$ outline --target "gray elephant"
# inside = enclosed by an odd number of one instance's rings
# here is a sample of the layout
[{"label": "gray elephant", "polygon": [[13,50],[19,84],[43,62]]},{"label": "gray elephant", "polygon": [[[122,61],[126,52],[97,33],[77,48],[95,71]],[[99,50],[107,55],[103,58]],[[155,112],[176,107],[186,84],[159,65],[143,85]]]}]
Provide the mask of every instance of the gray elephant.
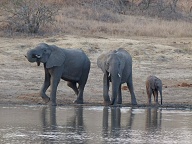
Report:
[{"label": "gray elephant", "polygon": [[[72,88],[77,96],[77,98],[74,102],[74,103],[81,104],[83,103],[83,94],[85,85],[87,81],[90,68],[90,61],[86,55],[82,50],[74,49],[66,49],[60,48],[54,45],[49,45],[44,43],[40,43],[37,47],[28,51],[26,57],[27,58],[29,62],[37,62],[38,67],[42,62],[44,64],[45,78],[44,83],[40,91],[41,96],[45,102],[49,102],[51,99],[52,105],[56,105],[56,95],[57,87],[60,81],[60,79],[67,81],[67,85]],[[50,98],[45,93],[49,86],[51,87]],[[78,82],[78,86],[77,88],[77,84]]]},{"label": "gray elephant", "polygon": [[[132,78],[132,58],[130,54],[125,50],[123,48],[119,48],[118,50],[111,51],[103,54],[98,57],[97,62],[98,67],[102,70],[104,74],[103,79],[103,93],[104,103],[105,105],[112,104],[110,105],[122,104],[122,97],[121,88],[121,84],[126,83],[129,89],[131,96],[131,101],[133,105],[136,105],[137,104],[136,99],[134,92]],[[111,102],[110,100],[108,92],[109,92],[109,82],[112,82],[112,91]]]},{"label": "gray elephant", "polygon": [[158,78],[155,76],[149,76],[148,78],[147,76],[146,85],[146,90],[148,97],[148,103],[151,104],[151,96],[153,93],[154,99],[154,100],[156,103],[157,105],[158,103],[158,91],[159,91],[161,98],[161,106],[162,104],[162,81]]}]

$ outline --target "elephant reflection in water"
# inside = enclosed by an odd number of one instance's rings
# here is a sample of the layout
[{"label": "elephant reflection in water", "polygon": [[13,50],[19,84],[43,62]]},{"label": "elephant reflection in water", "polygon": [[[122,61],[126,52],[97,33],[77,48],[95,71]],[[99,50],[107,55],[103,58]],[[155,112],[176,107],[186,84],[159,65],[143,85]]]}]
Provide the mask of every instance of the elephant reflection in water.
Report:
[{"label": "elephant reflection in water", "polygon": [[82,137],[85,135],[87,135],[86,132],[83,116],[83,106],[79,105],[78,105],[74,107],[74,113],[72,117],[71,115],[71,117],[67,119],[67,123],[64,125],[65,129],[64,129],[65,131],[64,132],[66,135],[65,141],[69,142],[70,140],[70,143],[75,144],[83,143],[87,143],[87,139]]},{"label": "elephant reflection in water", "polygon": [[[65,124],[60,126],[58,124],[57,126],[56,113],[56,106],[51,106],[47,107],[44,107],[42,110],[42,122],[43,132],[46,136],[47,133],[51,135],[52,136],[46,137],[43,140],[43,142],[48,143],[52,143],[64,141],[69,141],[74,144],[77,143],[79,143],[78,139],[74,139],[74,136],[77,135],[77,136],[82,135],[86,133],[84,127],[85,127],[83,119],[83,108],[82,106],[78,106],[74,107],[74,112],[73,116],[69,118]],[[86,140],[84,140],[83,143],[86,143]],[[49,114],[47,113],[50,112]],[[50,122],[49,120],[50,117]],[[82,138],[81,141],[82,143]],[[71,135],[72,134],[74,135]]]},{"label": "elephant reflection in water", "polygon": [[[122,127],[121,120],[121,108],[119,107],[104,107],[103,112],[103,137],[106,138],[111,137],[116,138],[120,137],[120,131]],[[132,109],[130,109],[129,113],[129,117],[127,123],[125,127],[127,129],[131,129],[132,127],[132,126],[134,119],[134,114],[132,113]],[[111,119],[111,130],[109,133],[109,119]],[[111,118],[109,118],[109,112],[111,109]]]},{"label": "elephant reflection in water", "polygon": [[80,106],[76,106],[74,110],[74,115],[67,120],[67,122],[66,126],[69,127],[69,131],[72,132],[73,132],[78,135],[82,135],[80,134],[85,133],[85,129],[84,129],[85,127],[83,119],[83,107],[79,105]]},{"label": "elephant reflection in water", "polygon": [[157,108],[147,108],[146,111],[146,126],[145,124],[146,130],[150,131],[155,132],[161,129],[161,126],[162,114],[160,109],[159,113]]},{"label": "elephant reflection in water", "polygon": [[[57,136],[58,128],[57,130],[56,115],[56,106],[50,106],[52,105],[44,107],[43,106],[41,114],[42,128],[43,135],[45,135],[45,137],[43,137],[43,143],[53,143],[57,141],[58,141]],[[46,136],[47,134],[47,138]],[[49,136],[50,135],[52,136]]]}]

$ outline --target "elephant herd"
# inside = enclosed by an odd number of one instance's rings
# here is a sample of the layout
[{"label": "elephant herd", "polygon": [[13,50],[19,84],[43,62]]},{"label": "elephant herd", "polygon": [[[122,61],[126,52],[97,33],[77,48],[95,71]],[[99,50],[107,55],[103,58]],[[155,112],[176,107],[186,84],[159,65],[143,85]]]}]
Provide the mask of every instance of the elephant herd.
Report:
[{"label": "elephant herd", "polygon": [[[79,104],[83,104],[83,96],[84,88],[86,84],[88,77],[91,63],[89,59],[83,51],[78,49],[66,49],[60,48],[54,45],[49,45],[45,43],[39,43],[35,48],[28,51],[25,57],[27,58],[29,62],[36,62],[38,66],[42,63],[44,64],[45,77],[43,85],[40,91],[40,95],[46,103],[51,102],[51,105],[56,105],[56,95],[57,87],[61,79],[67,81],[67,85],[74,91],[78,98],[73,102]],[[131,96],[131,101],[132,105],[137,105],[137,103],[134,91],[132,77],[132,58],[130,54],[123,48],[119,48],[119,49],[102,54],[97,58],[97,63],[98,67],[102,70],[103,74],[103,97],[105,105],[111,105],[122,104],[121,84],[126,83],[130,92]],[[160,79],[154,76],[149,76],[146,81],[146,89],[148,97],[148,103],[151,104],[151,95],[154,94],[154,100],[158,105],[158,91],[160,92],[161,100],[162,105],[162,83]],[[109,92],[109,85],[110,81],[112,84],[112,95],[110,99]],[[46,96],[46,91],[50,85],[51,90],[50,93],[50,97]]]}]

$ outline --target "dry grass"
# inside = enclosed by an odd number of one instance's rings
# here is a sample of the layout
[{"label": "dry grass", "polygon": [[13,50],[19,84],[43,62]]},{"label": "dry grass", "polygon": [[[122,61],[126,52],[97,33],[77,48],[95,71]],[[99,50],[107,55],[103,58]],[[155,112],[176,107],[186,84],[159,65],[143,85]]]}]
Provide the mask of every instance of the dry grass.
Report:
[{"label": "dry grass", "polygon": [[[60,28],[60,32],[70,34],[81,34],[90,35],[103,36],[107,35],[116,36],[144,36],[167,37],[188,37],[192,36],[192,26],[190,22],[184,21],[176,21],[174,20],[170,21],[164,20],[157,18],[152,18],[141,16],[133,16],[110,13],[110,15],[108,12],[104,11],[101,13],[95,13],[93,14],[90,9],[87,10],[85,9],[70,7],[66,8],[64,8],[61,14],[57,16],[57,20],[56,27],[55,29]],[[100,17],[104,17],[106,16],[109,15],[107,20],[101,20]]]},{"label": "dry grass", "polygon": [[[63,8],[61,9],[56,17],[56,21],[54,24],[48,25],[42,28],[39,33],[41,35],[47,35],[70,34],[86,35],[97,36],[105,36],[105,35],[126,37],[127,36],[141,36],[164,37],[192,37],[192,27],[191,22],[186,21],[182,20],[165,20],[161,18],[157,18],[153,17],[153,18],[146,16],[139,16],[125,15],[106,9],[101,6],[94,5],[82,3],[87,0],[80,0],[73,2],[66,0],[49,0],[46,2],[53,3],[59,3]],[[184,2],[179,4],[186,7],[185,11],[189,9],[189,1]],[[8,31],[1,32],[1,35],[13,35],[13,32],[9,33],[9,29]],[[7,28],[3,24],[0,28],[1,29]],[[136,3],[140,2],[135,0],[135,4]],[[181,5],[180,7],[184,9]]]}]

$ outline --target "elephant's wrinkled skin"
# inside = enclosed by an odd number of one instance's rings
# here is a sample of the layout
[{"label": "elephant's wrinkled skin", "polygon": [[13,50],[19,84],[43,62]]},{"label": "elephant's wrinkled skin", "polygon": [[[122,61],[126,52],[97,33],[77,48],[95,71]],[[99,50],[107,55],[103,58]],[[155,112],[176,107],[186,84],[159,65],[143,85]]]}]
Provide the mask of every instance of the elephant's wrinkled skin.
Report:
[{"label": "elephant's wrinkled skin", "polygon": [[148,103],[151,104],[151,96],[153,93],[154,99],[154,100],[156,103],[157,105],[158,103],[158,91],[159,91],[161,98],[161,106],[162,104],[162,81],[158,78],[155,76],[149,76],[148,78],[147,76],[146,85],[146,90],[148,97]]},{"label": "elephant's wrinkled skin", "polygon": [[[132,78],[132,58],[130,54],[125,50],[122,48],[118,48],[120,49],[116,50],[103,54],[98,57],[97,62],[98,67],[102,70],[104,74],[103,79],[103,92],[104,104],[112,104],[110,105],[122,104],[121,84],[126,83],[129,89],[131,96],[131,101],[133,105],[136,105],[137,104],[134,92]],[[108,92],[109,92],[109,82],[112,82],[112,95],[111,100],[110,100]]]},{"label": "elephant's wrinkled skin", "polygon": [[[44,83],[40,91],[41,96],[45,102],[49,102],[51,100],[52,105],[56,105],[56,95],[57,87],[60,81],[60,79],[66,80],[67,81],[67,85],[72,88],[77,96],[77,99],[73,102],[80,104],[84,103],[83,102],[83,93],[85,85],[86,84],[90,68],[90,61],[86,55],[82,50],[74,49],[66,49],[60,48],[54,45],[49,45],[44,43],[40,43],[42,44],[37,45],[37,47],[28,51],[26,57],[27,58],[29,62],[37,62],[38,67],[42,62],[44,64],[45,78]],[[49,86],[51,87],[50,98],[45,93]],[[78,82],[78,86],[77,88],[77,84]]]}]

